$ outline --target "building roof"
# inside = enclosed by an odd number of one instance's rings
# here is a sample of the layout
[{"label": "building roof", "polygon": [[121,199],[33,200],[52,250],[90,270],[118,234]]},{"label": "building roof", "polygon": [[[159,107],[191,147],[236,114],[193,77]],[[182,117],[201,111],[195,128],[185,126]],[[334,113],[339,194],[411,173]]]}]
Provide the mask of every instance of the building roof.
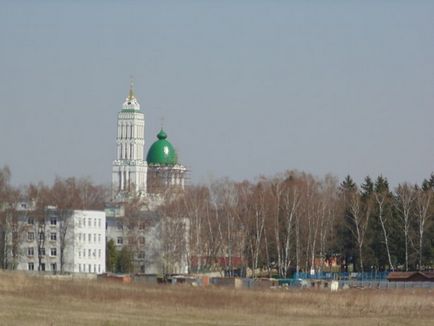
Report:
[{"label": "building roof", "polygon": [[175,150],[173,146],[167,139],[167,135],[162,128],[157,136],[158,140],[153,143],[149,150],[146,158],[148,165],[177,165],[177,155]]},{"label": "building roof", "polygon": [[416,275],[419,275],[428,280],[430,279],[434,279],[434,272],[421,272],[417,271],[415,272],[390,272],[387,278],[390,280],[406,280],[411,278]]}]

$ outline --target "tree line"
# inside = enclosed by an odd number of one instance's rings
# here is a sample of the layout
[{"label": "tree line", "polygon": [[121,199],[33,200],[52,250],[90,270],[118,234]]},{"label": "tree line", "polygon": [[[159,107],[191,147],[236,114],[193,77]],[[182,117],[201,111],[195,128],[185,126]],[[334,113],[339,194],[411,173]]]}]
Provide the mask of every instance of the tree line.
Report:
[{"label": "tree line", "polygon": [[190,186],[183,193],[164,207],[180,216],[188,217],[190,221],[189,238],[189,252],[191,271],[213,270],[221,263],[230,275],[236,267],[250,268],[254,275],[259,272],[287,277],[295,271],[364,271],[417,270],[432,269],[434,253],[434,174],[420,184],[403,183],[391,190],[386,177],[380,176],[374,180],[367,176],[361,185],[357,185],[349,175],[341,182],[329,175],[319,179],[309,174],[295,171],[289,171],[274,177],[262,177],[253,182],[235,182],[225,179],[214,182],[207,186],[202,185]]}]

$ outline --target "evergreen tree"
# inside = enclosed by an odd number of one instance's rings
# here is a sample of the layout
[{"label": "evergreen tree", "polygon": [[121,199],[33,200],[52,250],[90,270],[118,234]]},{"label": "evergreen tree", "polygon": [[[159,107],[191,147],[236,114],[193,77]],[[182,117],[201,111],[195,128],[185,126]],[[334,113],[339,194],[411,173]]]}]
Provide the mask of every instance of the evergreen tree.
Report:
[{"label": "evergreen tree", "polygon": [[129,273],[133,272],[133,255],[131,251],[128,247],[124,246],[118,254],[117,261],[117,272],[122,273]]},{"label": "evergreen tree", "polygon": [[115,272],[116,270],[118,255],[116,248],[115,243],[113,239],[112,239],[107,243],[106,248],[106,270],[111,272]]}]

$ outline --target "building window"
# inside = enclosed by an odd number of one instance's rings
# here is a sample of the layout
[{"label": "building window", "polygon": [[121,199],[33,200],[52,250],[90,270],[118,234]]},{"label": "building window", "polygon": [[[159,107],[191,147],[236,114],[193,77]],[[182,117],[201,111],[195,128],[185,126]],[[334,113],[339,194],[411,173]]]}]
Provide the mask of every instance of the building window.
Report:
[{"label": "building window", "polygon": [[124,229],[123,228],[123,227],[122,223],[118,222],[117,224],[117,228],[120,230]]},{"label": "building window", "polygon": [[56,263],[52,263],[51,266],[51,270],[55,272],[57,269],[57,264]]},{"label": "building window", "polygon": [[101,234],[98,234],[98,243],[102,242],[101,241]]},{"label": "building window", "polygon": [[145,257],[145,252],[141,251],[143,252],[139,252],[138,255],[138,259],[144,259]]},{"label": "building window", "polygon": [[98,273],[101,273],[101,265],[98,265]]},{"label": "building window", "polygon": [[88,241],[90,244],[91,240],[91,235],[89,232],[88,237]]},{"label": "building window", "polygon": [[52,233],[50,234],[50,238],[52,241],[56,241],[57,239],[57,233]]},{"label": "building window", "polygon": [[80,232],[78,235],[78,239],[80,243],[81,241],[81,237],[82,239],[81,234]]},{"label": "building window", "polygon": [[101,254],[102,250],[100,248],[98,251],[98,258],[101,258]]},{"label": "building window", "polygon": [[96,249],[94,249],[93,252],[93,256],[96,257]]},{"label": "building window", "polygon": [[94,241],[96,244],[96,234],[94,234]]},{"label": "building window", "polygon": [[90,274],[91,270],[91,264],[88,264],[88,271]]},{"label": "building window", "polygon": [[118,245],[122,245],[123,243],[123,238],[122,237],[118,237],[117,239],[117,243]]},{"label": "building window", "polygon": [[92,219],[90,218],[88,218],[88,226],[91,227],[91,223]]},{"label": "building window", "polygon": [[88,257],[91,258],[91,249],[88,249]]},{"label": "building window", "polygon": [[98,219],[98,226],[100,229],[101,225],[101,219]]},{"label": "building window", "polygon": [[40,256],[45,256],[46,252],[45,254],[45,248],[40,248],[39,247],[38,252]]},{"label": "building window", "polygon": [[83,257],[86,257],[86,249],[83,249]]},{"label": "building window", "polygon": [[55,217],[51,217],[50,222],[51,225],[57,225],[57,218]]},{"label": "building window", "polygon": [[34,219],[32,217],[28,217],[27,222],[28,224],[33,225],[34,223]]},{"label": "building window", "polygon": [[30,256],[34,256],[34,248],[33,247],[29,247],[27,251],[27,255]]},{"label": "building window", "polygon": [[81,258],[81,251],[79,249],[78,254],[79,258]]},{"label": "building window", "polygon": [[33,241],[34,239],[34,232],[28,232],[28,239],[29,241]]},{"label": "building window", "polygon": [[28,269],[29,271],[33,271],[34,269],[34,263],[28,263]]},{"label": "building window", "polygon": [[41,263],[40,267],[40,271],[45,271],[45,263]]},{"label": "building window", "polygon": [[83,226],[86,227],[86,220],[87,219],[83,218]]},{"label": "building window", "polygon": [[139,239],[139,243],[142,245],[145,244],[145,238],[144,237],[140,237]]},{"label": "building window", "polygon": [[80,273],[81,271],[81,264],[78,264],[78,267]]},{"label": "building window", "polygon": [[94,218],[94,227],[96,227],[96,225],[97,221],[96,223],[96,218]]},{"label": "building window", "polygon": [[50,251],[50,255],[53,256],[57,256],[57,248],[51,248]]},{"label": "building window", "polygon": [[45,239],[45,234],[42,232],[40,232],[39,235],[39,239],[40,241],[44,241]]}]

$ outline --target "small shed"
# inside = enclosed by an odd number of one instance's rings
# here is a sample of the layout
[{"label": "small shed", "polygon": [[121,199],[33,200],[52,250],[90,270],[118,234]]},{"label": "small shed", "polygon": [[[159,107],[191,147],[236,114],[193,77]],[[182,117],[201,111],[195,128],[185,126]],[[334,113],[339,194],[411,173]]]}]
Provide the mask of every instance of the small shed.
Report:
[{"label": "small shed", "polygon": [[389,282],[434,282],[434,272],[421,272],[417,271],[415,272],[390,272],[387,278]]}]

